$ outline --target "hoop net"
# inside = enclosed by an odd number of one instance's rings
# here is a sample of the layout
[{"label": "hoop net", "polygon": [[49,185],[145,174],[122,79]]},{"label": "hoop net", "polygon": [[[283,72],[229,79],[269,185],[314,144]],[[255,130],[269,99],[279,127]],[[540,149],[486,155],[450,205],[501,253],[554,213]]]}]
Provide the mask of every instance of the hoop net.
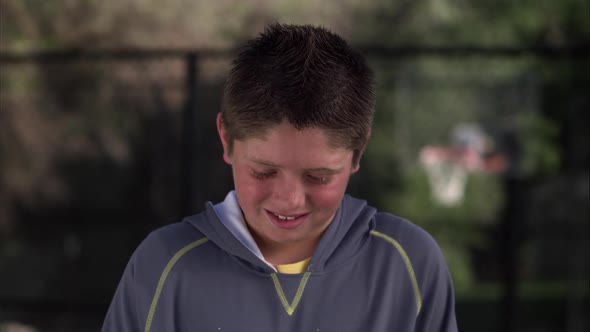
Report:
[{"label": "hoop net", "polygon": [[458,151],[446,148],[438,147],[425,147],[421,152],[420,157],[420,161],[427,174],[432,195],[434,200],[440,204],[446,206],[455,206],[461,204],[464,198],[466,185],[469,171],[477,167],[477,165],[472,164],[473,160],[470,160],[464,151]]}]

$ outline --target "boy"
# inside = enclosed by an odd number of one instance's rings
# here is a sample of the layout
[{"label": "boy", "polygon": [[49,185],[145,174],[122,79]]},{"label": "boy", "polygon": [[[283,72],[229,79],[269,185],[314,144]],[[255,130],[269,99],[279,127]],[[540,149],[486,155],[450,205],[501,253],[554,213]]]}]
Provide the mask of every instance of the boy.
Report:
[{"label": "boy", "polygon": [[369,138],[374,106],[373,75],[363,58],[351,49],[343,39],[323,28],[274,24],[243,47],[234,63],[225,86],[222,111],[217,117],[217,127],[223,147],[223,158],[232,168],[235,187],[221,204],[207,206],[205,211],[153,232],[138,248],[130,260],[106,317],[103,331],[367,331],[456,331],[452,283],[443,256],[433,239],[421,229],[405,220],[386,213],[379,213],[363,201],[344,195],[349,177],[359,169],[359,161]]}]

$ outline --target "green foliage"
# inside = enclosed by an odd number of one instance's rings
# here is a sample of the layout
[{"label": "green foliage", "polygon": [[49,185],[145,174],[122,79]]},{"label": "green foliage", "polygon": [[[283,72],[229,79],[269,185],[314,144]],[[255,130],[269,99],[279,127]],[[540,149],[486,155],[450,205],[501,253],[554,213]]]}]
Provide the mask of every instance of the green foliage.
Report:
[{"label": "green foliage", "polygon": [[[397,211],[435,234],[439,234],[441,239],[447,238],[460,241],[466,244],[476,244],[483,240],[476,235],[478,227],[484,224],[493,222],[499,210],[503,205],[502,188],[498,176],[482,173],[473,173],[468,175],[463,202],[455,206],[442,205],[433,198],[431,190],[426,173],[418,167],[404,176],[404,187],[403,194],[390,197],[391,205]],[[449,231],[453,232],[450,234],[442,234]]]},{"label": "green foliage", "polygon": [[507,0],[487,0],[473,1],[451,0],[392,1],[379,0],[367,2],[357,10],[356,19],[371,23],[359,26],[355,37],[362,41],[372,40],[382,44],[421,43],[440,45],[458,44],[495,45],[533,45],[538,43],[562,45],[587,39],[590,33],[588,27],[589,2],[584,0],[566,0],[562,1],[540,0],[511,1]]},{"label": "green foliage", "polygon": [[[468,174],[463,201],[456,205],[443,205],[435,200],[425,171],[418,161],[421,149],[426,146],[449,147],[453,145],[453,134],[458,125],[467,124],[478,125],[487,136],[484,154],[500,153],[521,178],[555,173],[560,165],[560,157],[557,126],[541,115],[542,77],[534,72],[534,62],[524,59],[507,61],[502,59],[436,59],[424,58],[398,62],[394,65],[375,60],[371,63],[377,71],[378,89],[378,103],[372,138],[364,159],[362,172],[370,172],[364,179],[372,184],[360,196],[371,197],[378,207],[407,218],[424,228],[437,240],[444,252],[458,289],[468,289],[473,285],[476,277],[471,269],[471,248],[488,248],[491,244],[484,230],[497,223],[505,204],[505,200],[502,175],[476,171]],[[518,151],[513,160],[513,148]]]},{"label": "green foliage", "polygon": [[526,177],[535,177],[554,174],[559,170],[561,158],[558,143],[558,130],[555,124],[544,118],[534,113],[523,113],[518,115],[515,119],[516,125],[519,129],[522,152],[519,168],[519,175]]}]

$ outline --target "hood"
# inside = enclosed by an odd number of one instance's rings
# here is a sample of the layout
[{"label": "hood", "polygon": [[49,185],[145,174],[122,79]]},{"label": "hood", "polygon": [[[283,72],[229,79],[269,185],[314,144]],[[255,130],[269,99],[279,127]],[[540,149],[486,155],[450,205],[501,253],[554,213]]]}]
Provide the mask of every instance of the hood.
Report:
[{"label": "hood", "polygon": [[[369,231],[374,228],[374,216],[376,212],[374,208],[367,205],[366,201],[357,199],[345,194],[333,220],[326,230],[311,258],[307,270],[311,272],[320,272],[344,262],[358,251],[369,235]],[[211,203],[207,203],[205,212],[184,219],[202,233],[212,242],[227,253],[240,259],[256,270],[267,273],[271,273],[275,271],[242,244],[228,229],[220,220]]]}]

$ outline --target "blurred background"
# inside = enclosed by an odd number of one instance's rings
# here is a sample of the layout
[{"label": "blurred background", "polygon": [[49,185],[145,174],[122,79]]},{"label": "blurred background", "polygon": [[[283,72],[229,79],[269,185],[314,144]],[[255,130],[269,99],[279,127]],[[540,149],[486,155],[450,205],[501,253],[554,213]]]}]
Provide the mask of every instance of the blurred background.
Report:
[{"label": "blurred background", "polygon": [[73,1],[0,0],[0,331],[98,331],[127,260],[140,241],[151,231],[201,210],[206,201],[220,202],[232,185],[230,169],[223,163],[214,123],[219,108],[223,82],[236,47],[273,22],[319,24],[336,31],[364,53],[377,75],[377,110],[372,139],[358,173],[353,178],[348,191],[379,208],[407,218],[429,231],[442,247],[455,281],[458,323],[461,331],[589,331],[589,202],[590,10],[588,0],[493,0],[333,1],[307,0],[206,1],[104,0]]}]

